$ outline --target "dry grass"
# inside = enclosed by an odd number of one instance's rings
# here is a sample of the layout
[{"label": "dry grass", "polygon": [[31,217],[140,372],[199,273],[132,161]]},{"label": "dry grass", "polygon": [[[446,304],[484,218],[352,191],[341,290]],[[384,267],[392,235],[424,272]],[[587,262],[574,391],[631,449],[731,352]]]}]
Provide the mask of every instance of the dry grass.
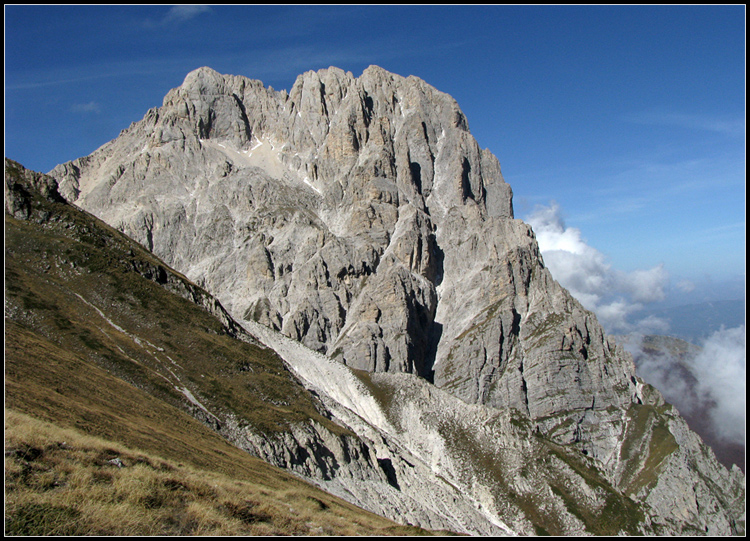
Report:
[{"label": "dry grass", "polygon": [[61,428],[9,409],[6,413],[5,443],[6,535],[374,535],[412,535],[426,532],[418,529],[397,525],[353,507],[302,483],[294,484],[281,482],[276,486],[198,469],[70,429]]}]

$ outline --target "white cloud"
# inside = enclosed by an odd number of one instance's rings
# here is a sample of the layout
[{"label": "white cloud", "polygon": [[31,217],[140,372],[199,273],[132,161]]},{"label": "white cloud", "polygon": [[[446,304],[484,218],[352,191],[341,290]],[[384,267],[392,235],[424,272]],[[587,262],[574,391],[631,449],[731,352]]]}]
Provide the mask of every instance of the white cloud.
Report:
[{"label": "white cloud", "polygon": [[155,29],[170,25],[179,25],[204,13],[212,12],[210,7],[206,5],[178,5],[170,8],[164,17],[157,21],[149,18],[142,22],[143,27],[147,29]]},{"label": "white cloud", "polygon": [[203,13],[206,13],[211,11],[210,7],[206,5],[178,5],[171,8],[163,20],[164,24],[176,23],[179,24],[195,17]]},{"label": "white cloud", "polygon": [[71,108],[72,111],[76,113],[95,113],[97,114],[101,112],[101,107],[96,101],[92,101],[84,104],[74,104]]},{"label": "white cloud", "polygon": [[664,300],[665,296],[664,290],[668,279],[667,274],[662,265],[657,266],[646,270],[637,270],[627,273],[620,271],[614,271],[616,276],[616,281],[623,291],[629,293],[634,301],[641,303],[649,303]]},{"label": "white cloud", "polygon": [[634,332],[640,334],[667,334],[670,328],[669,323],[665,320],[654,315],[650,315],[638,321],[633,324]]},{"label": "white cloud", "polygon": [[[649,269],[626,272],[613,269],[604,254],[588,245],[577,228],[567,227],[561,216],[559,206],[553,202],[549,207],[538,207],[526,220],[534,229],[545,263],[556,280],[562,285],[588,309],[596,313],[598,318],[609,332],[628,332],[634,330],[634,324],[628,323],[628,316],[641,308],[642,304],[663,300],[668,279],[667,271],[660,265]],[[664,330],[666,324],[660,321],[653,320],[649,323]]]},{"label": "white cloud", "polygon": [[[555,279],[565,287],[588,309],[592,310],[608,332],[627,333],[631,336],[628,348],[632,353],[640,352],[638,370],[639,375],[659,389],[668,401],[676,405],[681,412],[689,413],[700,408],[708,408],[709,421],[716,436],[728,442],[745,444],[746,380],[745,326],[717,331],[706,339],[698,356],[685,360],[690,376],[678,367],[682,361],[662,356],[654,356],[642,350],[639,336],[653,334],[666,334],[670,330],[667,322],[654,316],[632,322],[628,318],[644,304],[664,299],[668,276],[661,264],[650,269],[625,272],[612,268],[603,254],[586,243],[578,229],[566,226],[556,202],[547,207],[538,207],[527,220],[534,230],[545,262]],[[676,287],[684,291],[692,291],[696,286],[690,281],[681,281]]]},{"label": "white cloud", "polygon": [[625,349],[632,354],[637,366],[637,373],[645,381],[657,388],[668,402],[676,406],[683,415],[692,414],[705,407],[706,398],[696,386],[693,372],[686,372],[683,368],[684,364],[678,356],[672,355],[670,350],[666,349],[657,353],[644,346],[645,333],[633,332],[627,336],[625,343]]},{"label": "white cloud", "polygon": [[736,137],[745,137],[745,121],[744,117],[709,115],[690,113],[661,113],[651,112],[649,113],[633,114],[623,117],[625,121],[638,124],[658,126],[670,126],[688,129],[719,133]]},{"label": "white cloud", "polygon": [[717,435],[728,441],[744,444],[745,440],[746,396],[746,348],[745,325],[734,328],[721,330],[714,333],[704,342],[702,350],[692,363],[692,367],[701,388],[713,401],[715,405],[710,411],[711,420]]},{"label": "white cloud", "polygon": [[696,289],[695,283],[689,280],[684,279],[686,280],[682,280],[676,284],[676,288],[681,291],[685,293],[690,293]]}]

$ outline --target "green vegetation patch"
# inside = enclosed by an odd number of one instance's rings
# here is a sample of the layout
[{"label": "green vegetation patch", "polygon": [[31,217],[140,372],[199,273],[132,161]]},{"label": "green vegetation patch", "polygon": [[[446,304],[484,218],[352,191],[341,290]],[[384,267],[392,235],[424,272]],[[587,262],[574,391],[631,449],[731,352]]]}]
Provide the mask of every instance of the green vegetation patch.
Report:
[{"label": "green vegetation patch", "polygon": [[586,505],[569,486],[566,479],[549,479],[551,490],[561,498],[569,512],[583,522],[588,532],[595,535],[610,536],[625,533],[629,535],[641,535],[644,518],[644,514],[640,505],[613,488],[610,484],[590,462],[579,455],[575,449],[567,449],[539,436],[540,440],[545,441],[549,453],[572,468],[579,477],[590,487],[602,495],[605,503],[601,508],[593,508]]},{"label": "green vegetation patch", "polygon": [[658,406],[632,404],[628,411],[628,427],[622,447],[622,457],[626,462],[626,469],[622,482],[627,494],[637,494],[644,488],[652,486],[656,483],[663,464],[673,452],[678,449],[678,445],[674,437],[669,430],[667,420],[663,415],[665,411],[672,407],[668,405]]},{"label": "green vegetation patch", "polygon": [[396,388],[383,381],[377,382],[373,381],[373,374],[364,370],[350,368],[351,372],[366,386],[370,394],[376,401],[388,418],[389,422],[393,423],[395,426],[400,427],[398,416],[394,415],[392,406],[396,397]]}]

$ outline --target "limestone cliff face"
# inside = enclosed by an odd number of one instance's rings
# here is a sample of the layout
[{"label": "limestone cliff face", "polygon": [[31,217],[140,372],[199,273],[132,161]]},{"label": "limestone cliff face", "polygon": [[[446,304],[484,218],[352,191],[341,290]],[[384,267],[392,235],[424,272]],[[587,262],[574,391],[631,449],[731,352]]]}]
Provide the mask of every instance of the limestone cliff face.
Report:
[{"label": "limestone cliff face", "polygon": [[[91,155],[59,166],[49,174],[60,180],[59,193],[129,235],[217,297],[237,321],[269,327],[355,370],[418,375],[464,403],[517,412],[532,423],[529,431],[587,456],[616,490],[630,490],[638,501],[649,500],[670,527],[681,519],[698,528],[729,532],[737,526],[728,518],[696,518],[669,497],[684,465],[693,459],[676,457],[677,440],[660,396],[637,380],[632,360],[605,337],[596,319],[554,281],[544,265],[531,227],[513,218],[512,191],[503,179],[497,158],[478,147],[455,100],[414,77],[404,78],[370,66],[359,78],[335,68],[302,74],[289,92],[277,92],[245,77],[221,75],[205,67],[188,74],[182,86],[167,93],[163,104]],[[711,492],[696,472],[689,482]],[[665,431],[671,435],[662,446],[656,444]]]},{"label": "limestone cliff face", "polygon": [[182,86],[169,92],[162,105],[91,156],[55,168],[64,195],[128,234],[208,289],[239,319],[258,321],[355,368],[379,372],[407,372],[424,376],[469,402],[518,407],[536,418],[571,409],[629,403],[634,393],[632,364],[613,355],[592,315],[584,312],[546,272],[531,229],[513,217],[511,189],[502,177],[496,157],[478,147],[455,100],[414,77],[403,78],[372,66],[358,78],[335,68],[302,74],[289,93],[276,92],[246,78],[221,75],[205,67],[188,74]]}]

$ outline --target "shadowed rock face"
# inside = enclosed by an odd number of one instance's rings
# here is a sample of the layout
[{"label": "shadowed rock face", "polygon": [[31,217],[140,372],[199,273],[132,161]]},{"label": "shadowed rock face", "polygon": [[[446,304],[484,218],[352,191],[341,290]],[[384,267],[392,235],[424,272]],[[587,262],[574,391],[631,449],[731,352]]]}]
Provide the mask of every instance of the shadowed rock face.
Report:
[{"label": "shadowed rock face", "polygon": [[[370,66],[359,78],[335,68],[302,74],[288,93],[266,88],[259,82],[202,68],[188,74],[182,86],[167,93],[163,104],[91,155],[56,167],[50,175],[60,180],[59,193],[130,236],[216,296],[237,320],[262,324],[352,368],[370,372],[415,374],[466,403],[522,412],[540,434],[595,459],[612,485],[646,499],[665,517],[675,513],[675,501],[667,495],[676,488],[680,465],[670,441],[693,441],[663,418],[663,399],[636,378],[632,359],[606,338],[594,315],[587,311],[554,281],[544,265],[531,227],[513,218],[512,191],[502,178],[497,158],[477,145],[455,100],[414,77],[404,78]],[[642,451],[651,457],[650,472],[665,468],[658,483],[637,474],[644,466]],[[673,430],[658,453],[649,447],[653,434]]]}]

